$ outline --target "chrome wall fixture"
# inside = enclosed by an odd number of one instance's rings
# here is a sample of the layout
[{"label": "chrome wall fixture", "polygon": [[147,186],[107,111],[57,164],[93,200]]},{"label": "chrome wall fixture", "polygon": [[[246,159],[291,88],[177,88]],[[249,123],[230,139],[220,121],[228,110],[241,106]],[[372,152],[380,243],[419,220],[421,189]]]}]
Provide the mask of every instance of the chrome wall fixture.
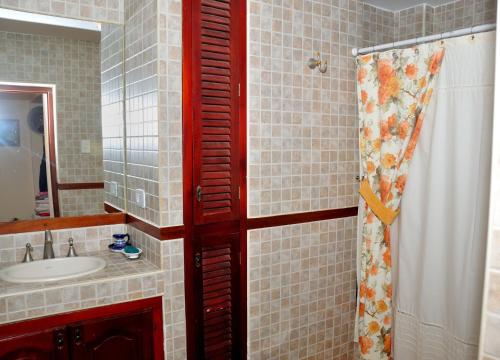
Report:
[{"label": "chrome wall fixture", "polygon": [[320,58],[320,53],[318,52],[316,52],[314,57],[309,58],[308,62],[307,63],[308,67],[313,70],[314,68],[315,70],[316,66],[321,73],[325,73],[327,70],[327,61],[322,61]]}]

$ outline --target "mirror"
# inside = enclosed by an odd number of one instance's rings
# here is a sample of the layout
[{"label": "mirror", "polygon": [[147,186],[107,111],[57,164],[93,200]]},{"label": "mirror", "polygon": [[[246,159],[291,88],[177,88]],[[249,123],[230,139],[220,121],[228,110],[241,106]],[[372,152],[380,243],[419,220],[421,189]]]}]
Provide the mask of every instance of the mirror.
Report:
[{"label": "mirror", "polygon": [[122,25],[98,23],[33,14],[29,14],[29,22],[16,16],[22,12],[11,12],[0,20],[0,221],[4,222],[64,216],[76,216],[105,213],[105,203],[119,210],[125,210],[124,147],[124,77],[123,56],[124,30]]}]

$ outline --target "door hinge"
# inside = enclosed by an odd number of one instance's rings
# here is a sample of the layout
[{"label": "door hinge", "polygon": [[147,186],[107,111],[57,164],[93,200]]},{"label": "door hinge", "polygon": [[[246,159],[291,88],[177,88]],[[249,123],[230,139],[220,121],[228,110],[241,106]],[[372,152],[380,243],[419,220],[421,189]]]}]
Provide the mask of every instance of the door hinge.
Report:
[{"label": "door hinge", "polygon": [[239,82],[238,85],[238,96],[242,95],[241,94],[241,90],[240,87],[241,89],[241,85]]},{"label": "door hinge", "polygon": [[242,198],[241,197],[241,188],[242,187],[238,186],[238,199]]},{"label": "door hinge", "polygon": [[239,265],[241,265],[241,252],[238,253],[239,259]]}]

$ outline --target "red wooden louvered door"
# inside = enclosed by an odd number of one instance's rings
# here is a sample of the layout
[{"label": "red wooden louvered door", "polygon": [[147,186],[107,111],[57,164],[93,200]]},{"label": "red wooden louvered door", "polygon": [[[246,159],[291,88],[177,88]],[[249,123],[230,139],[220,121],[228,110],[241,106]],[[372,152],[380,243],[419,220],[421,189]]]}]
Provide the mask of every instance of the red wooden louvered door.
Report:
[{"label": "red wooden louvered door", "polygon": [[201,243],[200,250],[195,256],[199,256],[200,267],[196,277],[198,299],[197,297],[198,321],[197,336],[200,347],[197,352],[197,358],[204,359],[241,359],[239,320],[240,313],[239,304],[239,232],[228,234],[210,234],[197,236]]},{"label": "red wooden louvered door", "polygon": [[240,59],[238,45],[238,29],[239,0],[193,0],[192,6],[193,12],[192,64],[193,68],[192,78],[193,134],[194,156],[193,161],[194,221],[196,225],[237,219],[239,215],[239,190],[238,186],[239,164],[238,138],[239,134],[239,83]]},{"label": "red wooden louvered door", "polygon": [[241,67],[244,61],[238,40],[242,31],[240,17],[244,0],[190,0],[191,57],[191,79],[190,100],[192,115],[192,200],[192,254],[194,258],[193,287],[195,322],[194,320],[196,344],[193,357],[197,359],[239,359],[242,355],[240,333],[240,231],[240,202],[239,198],[240,164],[239,142],[240,132],[239,122],[240,102],[239,94]]}]

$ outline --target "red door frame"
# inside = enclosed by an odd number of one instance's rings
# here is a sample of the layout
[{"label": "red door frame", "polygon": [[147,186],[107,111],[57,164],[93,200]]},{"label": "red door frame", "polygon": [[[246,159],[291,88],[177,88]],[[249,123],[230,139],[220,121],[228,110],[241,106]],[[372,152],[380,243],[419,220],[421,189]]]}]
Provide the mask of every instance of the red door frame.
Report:
[{"label": "red door frame", "polygon": [[[183,219],[185,231],[184,236],[185,297],[186,321],[186,333],[187,359],[194,359],[196,355],[196,348],[201,345],[200,340],[196,338],[195,318],[196,295],[194,285],[193,235],[194,219],[193,203],[194,199],[193,170],[193,138],[192,81],[192,35],[191,30],[193,26],[192,11],[192,1],[183,1],[182,16],[182,48],[183,66],[182,70],[183,134]],[[246,258],[247,204],[246,165],[247,130],[246,83],[247,79],[246,72],[247,63],[246,34],[246,0],[240,0],[240,6],[239,21],[241,25],[239,40],[239,49],[241,58],[240,67],[239,123],[240,189],[240,251],[241,255],[240,276],[240,341],[242,358],[246,358],[247,348],[246,294],[247,282]]]},{"label": "red door frame", "polygon": [[47,116],[48,126],[47,133],[48,131],[49,159],[49,163],[51,182],[51,192],[53,205],[54,217],[60,217],[58,192],[57,171],[57,167],[55,135],[54,106],[53,87],[26,85],[0,84],[0,93],[27,94],[42,94],[47,95]]}]

